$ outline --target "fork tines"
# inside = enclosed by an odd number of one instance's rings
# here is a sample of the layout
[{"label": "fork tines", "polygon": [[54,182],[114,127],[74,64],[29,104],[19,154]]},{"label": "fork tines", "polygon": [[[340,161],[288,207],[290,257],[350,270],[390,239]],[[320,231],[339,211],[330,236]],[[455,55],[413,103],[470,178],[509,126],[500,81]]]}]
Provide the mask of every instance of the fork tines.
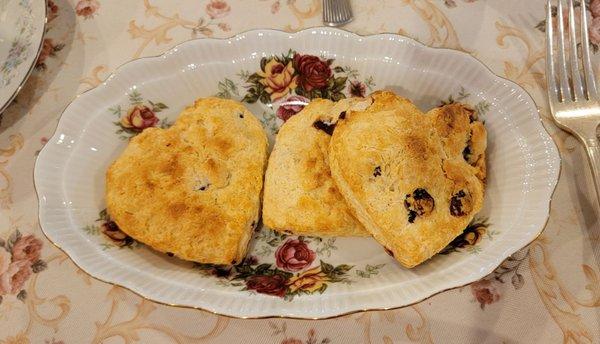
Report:
[{"label": "fork tines", "polygon": [[[556,17],[557,27],[557,51],[554,51],[554,28],[552,14],[552,0],[548,0],[547,5],[546,30],[547,38],[546,72],[548,84],[548,93],[551,101],[566,102],[597,98],[597,93],[593,69],[591,65],[585,0],[581,1],[580,10],[581,17],[579,31],[581,38],[581,43],[577,43],[576,16],[573,0],[568,0],[568,21],[569,29],[566,33],[563,10],[563,0],[558,0]],[[581,46],[581,61],[582,69],[580,72],[580,59],[578,55],[578,46]],[[567,65],[567,49],[568,53],[569,69]],[[566,47],[567,38],[570,46]],[[583,81],[580,73],[584,75]]]},{"label": "fork tines", "polygon": [[350,0],[323,0],[323,21],[326,25],[331,26],[339,26],[345,24],[349,22],[353,19],[353,16],[349,1]]}]

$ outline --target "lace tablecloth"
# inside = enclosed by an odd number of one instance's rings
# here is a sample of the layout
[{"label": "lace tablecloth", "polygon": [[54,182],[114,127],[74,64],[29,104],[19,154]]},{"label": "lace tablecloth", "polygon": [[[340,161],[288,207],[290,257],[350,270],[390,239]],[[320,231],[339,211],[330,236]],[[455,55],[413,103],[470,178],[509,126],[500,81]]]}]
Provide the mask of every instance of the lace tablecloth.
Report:
[{"label": "lace tablecloth", "polygon": [[[563,161],[560,180],[553,199],[550,219],[542,235],[492,275],[471,285],[437,295],[416,305],[398,310],[360,313],[322,321],[290,320],[286,319],[240,320],[214,315],[203,311],[163,306],[144,299],[126,290],[97,281],[81,271],[41,233],[37,219],[37,204],[32,175],[36,155],[53,132],[63,108],[78,94],[99,84],[118,66],[134,58],[159,54],[180,42],[196,37],[227,37],[254,28],[273,28],[291,31],[321,25],[321,0],[48,0],[49,13],[46,37],[36,69],[15,101],[4,113],[0,131],[0,242],[11,243],[12,251],[0,249],[0,343],[238,343],[401,343],[405,342],[476,343],[600,343],[600,231],[598,223],[598,207],[584,151],[574,138],[556,128],[549,117],[544,88],[544,1],[496,0],[408,0],[352,1],[356,19],[344,28],[362,34],[390,32],[406,35],[432,46],[446,47],[467,51],[490,67],[495,73],[513,80],[530,92],[539,106],[541,118],[559,147]],[[591,0],[589,15],[592,25],[590,32],[593,44],[600,43],[600,0]],[[8,264],[16,256],[30,255],[37,260],[30,269],[18,274]]]}]

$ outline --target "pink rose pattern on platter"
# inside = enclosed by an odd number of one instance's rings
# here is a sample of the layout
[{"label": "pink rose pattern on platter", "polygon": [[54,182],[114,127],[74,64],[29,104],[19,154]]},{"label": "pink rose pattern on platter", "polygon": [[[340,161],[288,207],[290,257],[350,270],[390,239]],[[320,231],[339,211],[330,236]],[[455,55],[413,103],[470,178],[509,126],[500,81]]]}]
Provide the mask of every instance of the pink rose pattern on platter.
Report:
[{"label": "pink rose pattern on platter", "polygon": [[275,253],[276,261],[276,265],[281,269],[292,272],[297,272],[311,265],[316,256],[315,252],[311,250],[303,240],[299,239],[288,239],[285,243],[278,248]]},{"label": "pink rose pattern on platter", "polygon": [[[261,234],[255,236],[254,240],[260,240],[264,233],[268,231],[272,239],[265,243],[277,247],[274,254],[275,264],[258,262],[260,258],[250,254],[241,264],[230,266],[222,266],[211,264],[203,264],[195,263],[195,265],[204,275],[213,276],[223,280],[229,285],[242,288],[242,290],[284,298],[285,300],[290,301],[296,296],[305,294],[322,293],[326,290],[329,284],[342,282],[351,283],[350,272],[354,267],[346,264],[342,264],[335,266],[320,260],[318,264],[314,264],[317,257],[316,252],[309,247],[310,243],[321,241],[321,238],[289,237],[284,234],[263,229]],[[372,274],[367,276],[356,274],[360,277],[368,278],[373,274],[377,274],[382,265],[376,267]]]},{"label": "pink rose pattern on platter", "polygon": [[41,259],[41,251],[43,246],[43,242],[32,234],[24,235],[18,230],[14,230],[7,240],[0,239],[0,301],[8,295],[15,295],[18,299],[23,300],[28,296],[24,288],[25,282],[30,278],[32,274],[41,272],[47,267],[46,262]]},{"label": "pink rose pattern on platter", "polygon": [[296,96],[291,96],[285,99],[279,106],[276,112],[276,116],[285,122],[294,115],[301,111],[310,101],[308,98],[300,96],[294,95]]},{"label": "pink rose pattern on platter", "polygon": [[119,105],[108,109],[120,119],[113,123],[119,127],[115,133],[119,134],[121,139],[128,139],[138,134],[148,127],[156,127],[167,128],[171,124],[164,119],[159,119],[157,114],[169,107],[161,102],[155,102],[143,99],[139,92],[134,91],[128,94],[129,102],[129,106],[126,111]]}]

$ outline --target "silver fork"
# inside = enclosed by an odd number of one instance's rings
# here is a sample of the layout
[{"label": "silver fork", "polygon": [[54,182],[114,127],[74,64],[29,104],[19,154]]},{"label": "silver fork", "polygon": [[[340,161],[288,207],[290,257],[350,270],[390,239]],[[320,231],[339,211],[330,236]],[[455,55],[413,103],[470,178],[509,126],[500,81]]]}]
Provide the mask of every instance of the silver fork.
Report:
[{"label": "silver fork", "polygon": [[326,25],[335,27],[336,26],[340,26],[348,23],[353,20],[353,16],[349,0],[323,0],[323,21]]},{"label": "silver fork", "polygon": [[[569,29],[568,36],[565,30],[563,19],[563,0],[558,0],[557,11],[558,30],[557,35],[557,51],[554,53],[554,35],[553,31],[551,7],[552,0],[547,0],[546,30],[547,36],[546,68],[547,88],[551,113],[557,125],[579,139],[586,149],[593,176],[597,196],[600,202],[600,147],[596,130],[600,121],[600,100],[596,85],[594,72],[591,65],[586,13],[586,1],[581,1],[581,19],[580,23],[581,45],[581,60],[583,81],[580,72],[580,63],[577,51],[577,41],[573,0],[568,0],[568,9]],[[567,63],[565,36],[569,38],[569,69]]]}]

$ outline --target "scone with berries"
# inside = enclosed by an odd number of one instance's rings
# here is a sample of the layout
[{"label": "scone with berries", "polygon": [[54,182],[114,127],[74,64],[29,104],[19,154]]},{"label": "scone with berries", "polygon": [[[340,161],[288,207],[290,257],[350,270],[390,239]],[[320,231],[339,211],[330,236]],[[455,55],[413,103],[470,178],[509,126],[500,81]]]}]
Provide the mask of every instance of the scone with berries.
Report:
[{"label": "scone with berries", "polygon": [[338,122],[332,136],[329,149],[329,164],[333,178],[340,192],[358,219],[380,244],[405,267],[413,267],[425,261],[441,250],[452,240],[459,235],[482,207],[484,194],[485,162],[485,129],[478,123],[472,110],[460,104],[451,104],[423,113],[408,100],[386,90],[372,94],[373,103],[363,111],[354,111]]}]

